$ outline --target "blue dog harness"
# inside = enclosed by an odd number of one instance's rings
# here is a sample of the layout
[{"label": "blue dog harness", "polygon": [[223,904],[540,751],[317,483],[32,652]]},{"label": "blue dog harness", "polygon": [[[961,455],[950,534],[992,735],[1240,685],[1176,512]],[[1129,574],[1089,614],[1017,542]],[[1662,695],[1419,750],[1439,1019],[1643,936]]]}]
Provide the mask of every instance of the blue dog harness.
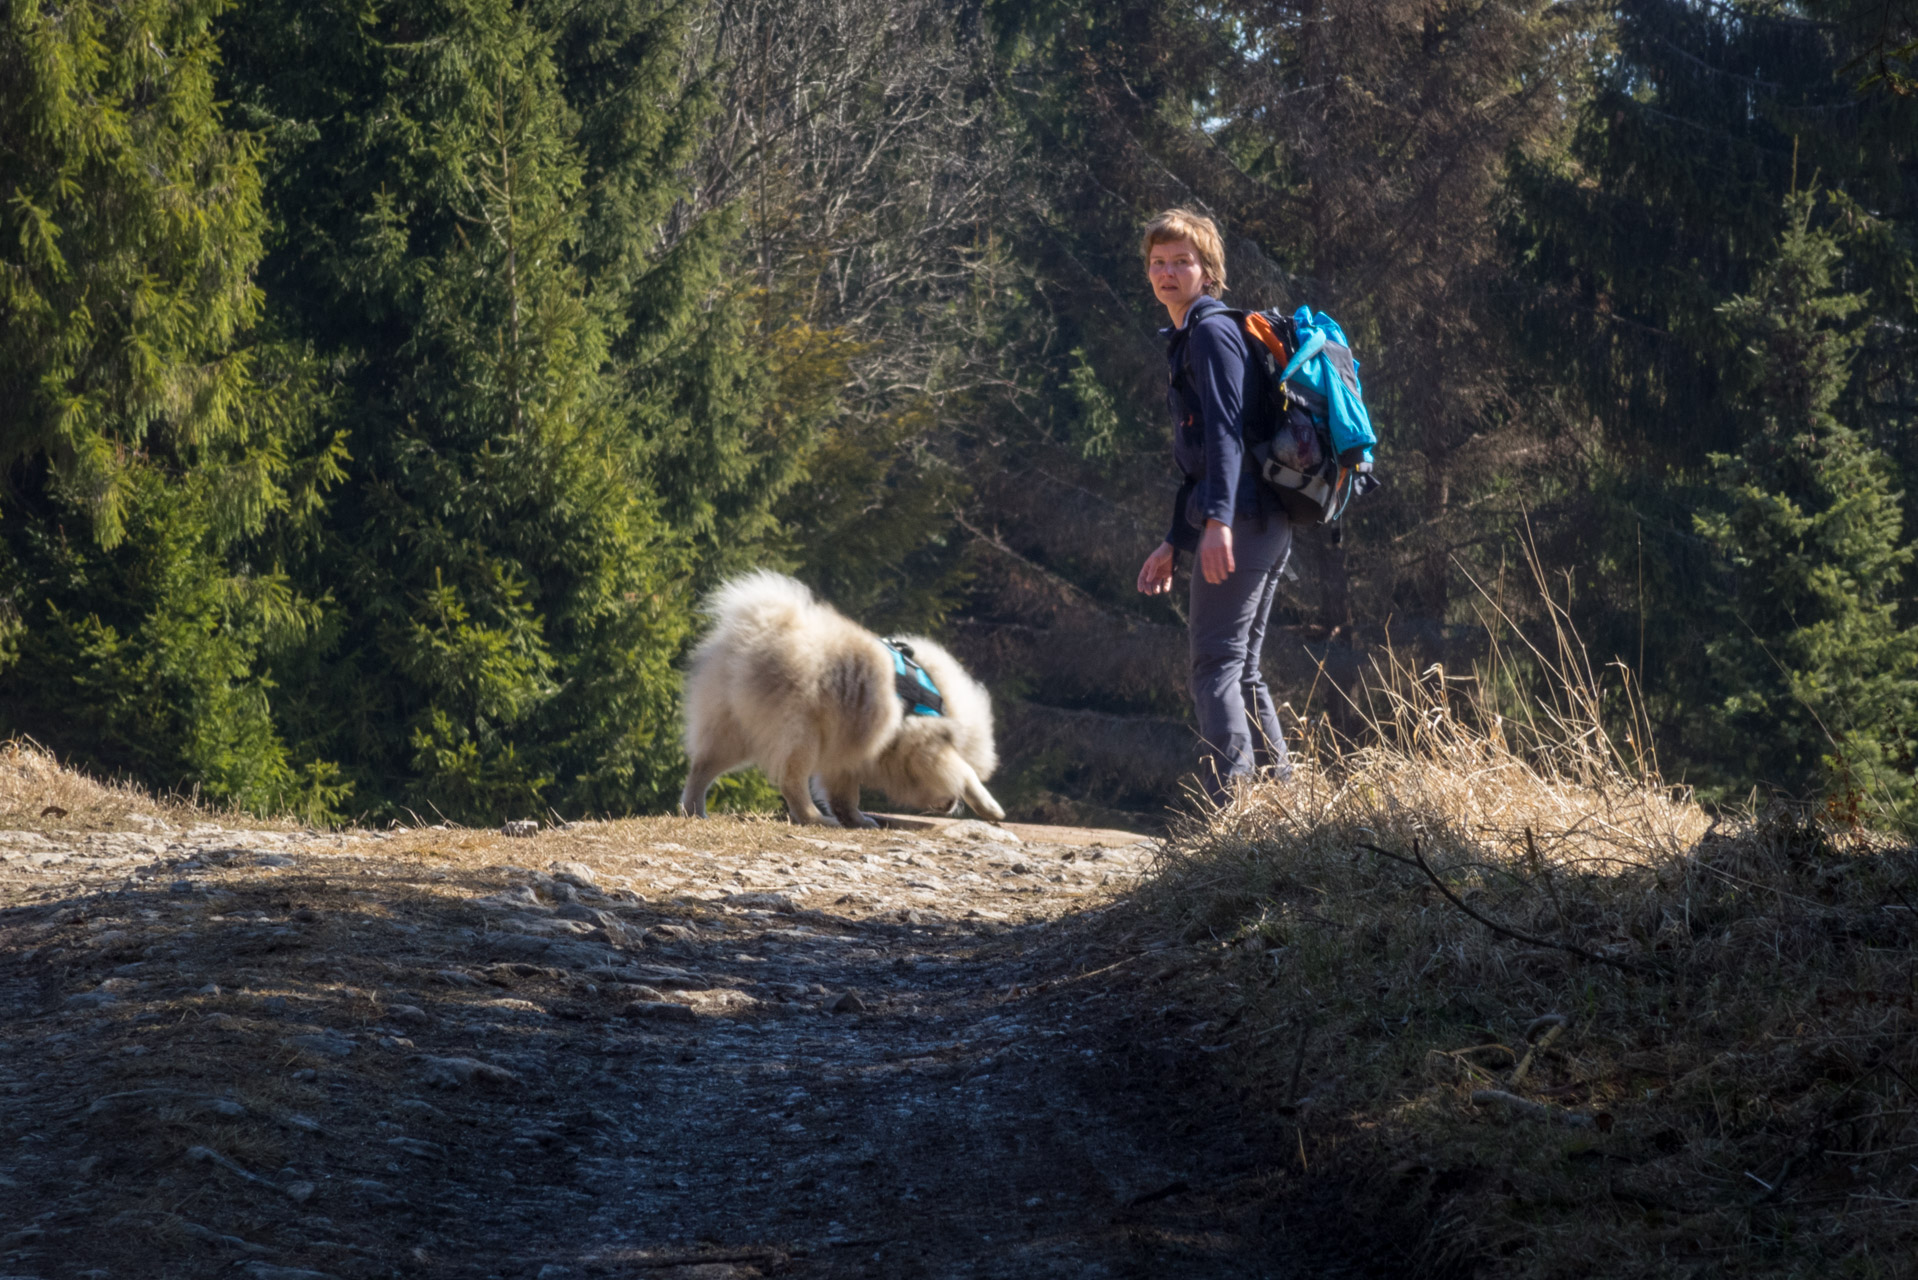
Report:
[{"label": "blue dog harness", "polygon": [[935,684],[923,668],[914,660],[911,646],[903,640],[888,638],[880,642],[891,652],[895,673],[895,688],[906,707],[906,715],[943,716],[943,699]]}]

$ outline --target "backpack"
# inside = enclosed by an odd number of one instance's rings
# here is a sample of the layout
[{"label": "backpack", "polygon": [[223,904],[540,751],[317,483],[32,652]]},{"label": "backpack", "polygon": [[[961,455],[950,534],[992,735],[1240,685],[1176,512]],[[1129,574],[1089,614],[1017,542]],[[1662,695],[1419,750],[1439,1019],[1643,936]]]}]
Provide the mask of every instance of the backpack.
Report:
[{"label": "backpack", "polygon": [[1337,321],[1301,306],[1290,318],[1275,310],[1260,312],[1228,311],[1246,337],[1249,354],[1259,369],[1260,403],[1247,406],[1245,441],[1264,483],[1277,493],[1293,519],[1332,525],[1341,518],[1352,499],[1376,488],[1381,482],[1373,470],[1373,450],[1378,441],[1363,401],[1356,360]]}]

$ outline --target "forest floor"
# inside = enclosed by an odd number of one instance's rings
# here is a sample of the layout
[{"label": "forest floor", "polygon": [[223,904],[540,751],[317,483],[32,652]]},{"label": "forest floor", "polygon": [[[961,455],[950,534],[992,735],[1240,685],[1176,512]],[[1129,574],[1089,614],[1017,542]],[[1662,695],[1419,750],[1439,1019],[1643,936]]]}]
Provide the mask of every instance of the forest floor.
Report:
[{"label": "forest floor", "polygon": [[1240,1114],[1210,1068],[1203,1021],[1181,1009],[1168,978],[1206,957],[1153,933],[1123,894],[1154,858],[1153,843],[1121,833],[957,823],[858,833],[739,818],[585,823],[520,838],[466,828],[334,833],[225,826],[193,815],[110,806],[16,818],[0,835],[0,1268],[5,1277],[501,1277],[1245,1277],[1370,1274],[1366,1245],[1336,1211],[1275,1194],[1300,1157]]}]

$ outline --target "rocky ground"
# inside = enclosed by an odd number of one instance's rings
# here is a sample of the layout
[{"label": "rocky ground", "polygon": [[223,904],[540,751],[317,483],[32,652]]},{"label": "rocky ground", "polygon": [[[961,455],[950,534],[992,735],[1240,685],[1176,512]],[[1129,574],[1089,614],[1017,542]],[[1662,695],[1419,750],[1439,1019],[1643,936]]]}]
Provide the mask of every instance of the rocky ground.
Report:
[{"label": "rocky ground", "polygon": [[1123,834],[954,824],[858,833],[726,818],[582,824],[522,837],[447,828],[384,833],[244,830],[157,813],[120,813],[91,830],[54,810],[0,837],[0,1277],[240,1276],[263,1280],[371,1277],[1184,1277],[1354,1274],[1352,1245],[1274,1193],[1298,1156],[1264,1139],[1207,1086],[1206,1033],[1157,982],[1204,957],[1131,923],[1122,893],[1152,861],[1154,846]]}]

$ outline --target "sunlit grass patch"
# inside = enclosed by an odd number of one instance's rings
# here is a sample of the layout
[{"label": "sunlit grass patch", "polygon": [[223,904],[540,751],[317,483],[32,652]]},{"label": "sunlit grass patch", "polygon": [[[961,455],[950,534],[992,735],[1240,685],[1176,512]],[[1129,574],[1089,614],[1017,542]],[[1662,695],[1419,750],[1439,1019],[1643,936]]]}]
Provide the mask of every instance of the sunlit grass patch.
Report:
[{"label": "sunlit grass patch", "polygon": [[0,827],[12,829],[81,826],[121,826],[137,815],[152,818],[161,807],[145,792],[129,784],[105,784],[61,764],[54,755],[30,739],[13,739],[0,742]]}]

